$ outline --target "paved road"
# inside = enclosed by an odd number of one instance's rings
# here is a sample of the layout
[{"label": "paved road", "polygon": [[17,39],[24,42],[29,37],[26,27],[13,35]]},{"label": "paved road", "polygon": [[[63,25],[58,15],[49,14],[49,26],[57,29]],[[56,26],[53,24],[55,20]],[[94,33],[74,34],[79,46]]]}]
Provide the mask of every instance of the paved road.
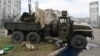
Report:
[{"label": "paved road", "polygon": [[79,56],[100,56],[100,29],[94,29],[94,33],[93,31],[95,38],[94,40],[87,40],[90,42],[97,45],[99,46],[96,48],[92,48],[89,50],[85,50],[82,52],[81,52]]}]

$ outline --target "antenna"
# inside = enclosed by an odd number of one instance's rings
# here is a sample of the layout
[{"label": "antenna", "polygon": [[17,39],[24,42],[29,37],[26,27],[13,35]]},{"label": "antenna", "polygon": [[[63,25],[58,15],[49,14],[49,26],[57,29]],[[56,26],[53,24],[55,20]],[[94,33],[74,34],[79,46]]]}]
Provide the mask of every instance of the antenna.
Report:
[{"label": "antenna", "polygon": [[31,11],[32,13],[31,8],[31,0],[28,0],[29,12],[30,15],[32,15],[32,14]]}]

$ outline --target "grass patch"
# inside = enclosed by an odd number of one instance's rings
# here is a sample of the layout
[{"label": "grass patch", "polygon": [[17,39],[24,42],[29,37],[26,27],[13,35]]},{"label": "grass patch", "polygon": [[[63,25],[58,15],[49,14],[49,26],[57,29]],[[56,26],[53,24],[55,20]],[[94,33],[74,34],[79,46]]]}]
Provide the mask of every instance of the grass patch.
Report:
[{"label": "grass patch", "polygon": [[56,46],[53,44],[49,43],[39,44],[35,44],[35,48],[36,47],[40,48],[37,50],[30,51],[23,46],[20,45],[22,44],[17,44],[11,43],[10,37],[8,37],[0,36],[0,49],[4,48],[6,46],[10,45],[14,46],[14,48],[6,54],[3,56],[45,56],[54,50]]}]

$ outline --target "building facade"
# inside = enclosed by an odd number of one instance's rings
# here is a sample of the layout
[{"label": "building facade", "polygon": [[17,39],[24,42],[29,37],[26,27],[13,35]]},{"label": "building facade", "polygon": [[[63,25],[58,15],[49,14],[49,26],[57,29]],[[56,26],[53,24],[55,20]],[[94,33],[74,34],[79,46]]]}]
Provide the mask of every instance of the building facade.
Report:
[{"label": "building facade", "polygon": [[0,24],[1,24],[7,21],[13,21],[18,18],[21,14],[21,0],[0,0]]},{"label": "building facade", "polygon": [[89,13],[90,11],[89,15],[90,13],[90,17],[91,23],[90,21],[91,26],[95,27],[96,28],[100,28],[100,24],[99,11],[99,5],[98,1],[94,1],[96,2],[91,2],[89,5]]},{"label": "building facade", "polygon": [[77,18],[71,17],[72,20],[77,23],[86,23],[90,24],[90,18],[89,17]]}]

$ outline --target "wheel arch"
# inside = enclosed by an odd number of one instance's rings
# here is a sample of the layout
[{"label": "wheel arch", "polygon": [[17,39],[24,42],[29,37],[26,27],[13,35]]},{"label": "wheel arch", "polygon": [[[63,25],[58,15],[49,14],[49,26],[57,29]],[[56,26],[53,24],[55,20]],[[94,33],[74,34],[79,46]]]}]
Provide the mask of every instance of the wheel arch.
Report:
[{"label": "wheel arch", "polygon": [[86,32],[80,31],[74,31],[71,35],[71,37],[75,35],[80,35],[78,34],[85,36],[86,38]]},{"label": "wheel arch", "polygon": [[86,37],[85,32],[81,31],[75,31],[71,33],[68,39],[68,44],[69,42],[73,36],[78,35],[84,35],[82,36]]}]

